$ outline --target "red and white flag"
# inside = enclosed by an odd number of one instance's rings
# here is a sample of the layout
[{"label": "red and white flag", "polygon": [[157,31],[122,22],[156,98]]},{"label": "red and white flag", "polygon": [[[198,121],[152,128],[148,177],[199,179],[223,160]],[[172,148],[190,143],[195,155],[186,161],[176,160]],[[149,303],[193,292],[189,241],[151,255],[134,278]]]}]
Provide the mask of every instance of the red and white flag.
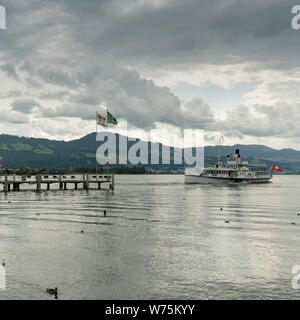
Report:
[{"label": "red and white flag", "polygon": [[102,125],[102,126],[106,127],[107,123],[106,118],[102,116],[97,112],[97,115],[96,120],[98,125]]},{"label": "red and white flag", "polygon": [[281,171],[283,167],[279,166],[273,164],[271,168],[271,170],[274,170]]}]

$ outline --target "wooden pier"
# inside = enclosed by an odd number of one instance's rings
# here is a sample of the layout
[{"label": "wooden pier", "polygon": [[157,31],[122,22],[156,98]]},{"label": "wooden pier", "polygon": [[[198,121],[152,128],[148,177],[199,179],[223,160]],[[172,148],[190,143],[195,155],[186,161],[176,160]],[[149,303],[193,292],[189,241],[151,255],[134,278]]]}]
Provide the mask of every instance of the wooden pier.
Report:
[{"label": "wooden pier", "polygon": [[[103,190],[102,185],[106,185],[105,189],[112,190],[113,192],[115,183],[114,179],[114,175],[84,174],[73,174],[51,175],[47,174],[29,175],[5,174],[0,175],[0,183],[4,192],[16,191],[20,191],[21,185],[30,185],[34,186],[34,190],[38,191],[45,190],[50,190],[52,185],[56,184],[59,190],[67,190],[69,185],[72,185],[75,190],[79,189],[79,188],[87,190],[92,189],[96,189]],[[41,188],[44,184],[47,188]]]}]

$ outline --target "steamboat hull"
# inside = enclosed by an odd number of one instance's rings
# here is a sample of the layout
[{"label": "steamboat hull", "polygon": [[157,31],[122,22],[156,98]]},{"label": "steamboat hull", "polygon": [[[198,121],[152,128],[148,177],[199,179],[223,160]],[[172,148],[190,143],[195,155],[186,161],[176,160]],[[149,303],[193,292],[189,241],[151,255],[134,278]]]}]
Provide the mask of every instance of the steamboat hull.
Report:
[{"label": "steamboat hull", "polygon": [[237,178],[226,178],[212,177],[208,177],[192,175],[185,175],[185,184],[214,184],[243,183],[267,183],[271,182],[271,178]]}]

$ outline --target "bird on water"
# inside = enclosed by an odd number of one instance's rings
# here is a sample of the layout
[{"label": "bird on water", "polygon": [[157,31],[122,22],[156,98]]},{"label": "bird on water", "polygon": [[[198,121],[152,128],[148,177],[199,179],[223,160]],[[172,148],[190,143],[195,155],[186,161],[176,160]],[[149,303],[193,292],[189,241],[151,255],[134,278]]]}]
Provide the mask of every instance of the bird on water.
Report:
[{"label": "bird on water", "polygon": [[58,288],[56,287],[54,288],[48,288],[46,289],[47,293],[52,294],[57,294],[58,292]]},{"label": "bird on water", "polygon": [[54,288],[47,288],[46,290],[48,294],[56,296],[55,297],[56,300],[57,298],[58,292],[58,288],[56,287]]}]

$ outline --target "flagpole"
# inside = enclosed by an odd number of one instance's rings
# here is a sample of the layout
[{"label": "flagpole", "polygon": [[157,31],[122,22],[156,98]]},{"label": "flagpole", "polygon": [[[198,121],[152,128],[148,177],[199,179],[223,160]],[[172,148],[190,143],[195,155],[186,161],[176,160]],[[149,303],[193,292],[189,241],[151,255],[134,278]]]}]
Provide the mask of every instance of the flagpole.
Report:
[{"label": "flagpole", "polygon": [[[96,110],[96,142],[97,140],[97,131],[98,121],[97,116],[98,118],[98,113]],[[97,175],[97,156],[95,160],[96,168],[96,177]]]},{"label": "flagpole", "polygon": [[106,105],[106,126],[108,130],[108,109]]},{"label": "flagpole", "polygon": [[97,133],[97,127],[98,121],[97,123],[98,118],[97,120],[98,114],[97,110],[96,112],[96,135]]},{"label": "flagpole", "polygon": [[[106,127],[108,130],[108,109],[106,104]],[[109,174],[109,159],[107,162],[107,174]]]},{"label": "flagpole", "polygon": [[218,165],[220,163],[221,157],[221,150],[222,138],[224,137],[220,134],[219,146],[218,151]]}]

